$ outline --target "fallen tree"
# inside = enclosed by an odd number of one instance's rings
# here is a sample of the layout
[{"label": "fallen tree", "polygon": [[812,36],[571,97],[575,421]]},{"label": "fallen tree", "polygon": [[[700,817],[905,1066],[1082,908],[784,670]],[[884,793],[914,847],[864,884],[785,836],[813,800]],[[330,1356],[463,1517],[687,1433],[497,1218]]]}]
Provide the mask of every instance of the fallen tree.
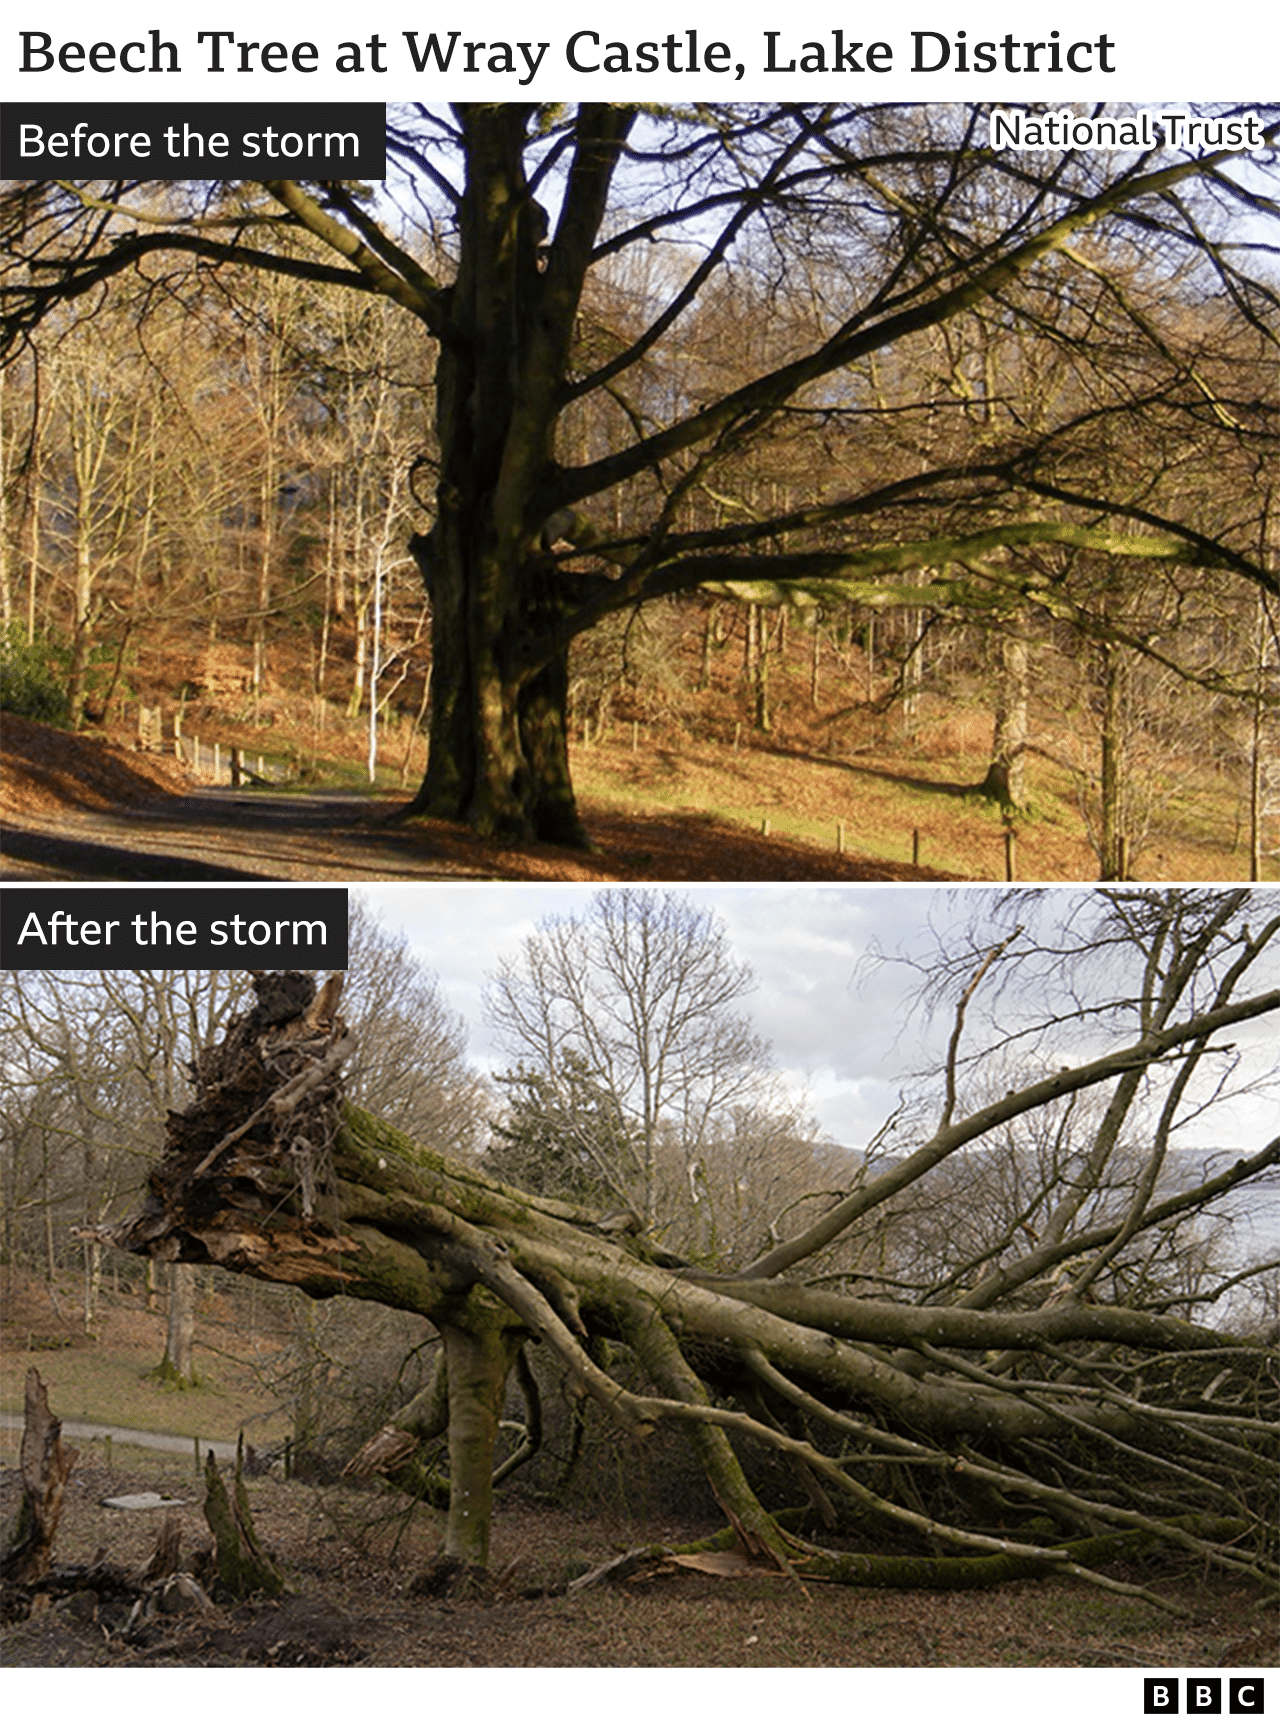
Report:
[{"label": "fallen tree", "polygon": [[[551,1350],[576,1397],[593,1399],[636,1442],[669,1422],[684,1427],[729,1525],[721,1541],[803,1576],[854,1582],[995,1581],[1052,1570],[1108,1581],[1094,1565],[1156,1541],[1275,1587],[1276,1350],[1260,1337],[1237,1337],[1145,1304],[1101,1298],[1123,1256],[1280,1164],[1280,1136],[1186,1189],[1169,1191],[1155,1179],[1179,1102],[1223,1032],[1280,1010],[1280,989],[1237,998],[1240,980],[1280,927],[1232,925],[1244,896],[1219,895],[1191,935],[1168,930],[1142,981],[1138,1034],[963,1113],[956,1106],[956,1047],[976,971],[956,1013],[941,1121],[907,1156],[865,1166],[851,1191],[734,1275],[685,1263],[644,1232],[616,1231],[577,1205],[520,1191],[414,1141],[342,1098],[341,1070],[355,1043],[337,1011],[340,978],[321,988],[297,973],[258,978],[258,1004],[196,1061],[197,1101],[175,1115],[141,1215],[97,1235],[126,1250],[168,1260],[214,1264],[325,1297],[344,1294],[425,1315],[443,1340],[436,1380],[364,1446],[351,1471],[398,1475],[425,1441],[447,1432],[449,1471],[444,1556],[463,1570],[487,1563],[499,1425],[513,1374],[537,1413],[529,1350]],[[1053,1227],[976,1267],[967,1287],[919,1302],[859,1297],[835,1255],[859,1225],[946,1161],[1011,1124],[1100,1090],[1093,1157],[1112,1147],[1143,1085],[1163,1087],[1148,1158],[1107,1212],[1081,1227],[1079,1197],[1058,1193]],[[764,1450],[786,1464],[804,1515],[767,1506],[744,1461]],[[1205,963],[1230,925],[1229,957],[1204,1000]],[[632,1389],[611,1363],[624,1353],[646,1386]],[[1066,1279],[1046,1296],[1046,1275],[1066,1268]],[[877,1555],[892,1534],[905,1558]],[[536,1446],[538,1419],[529,1419],[523,1450]]]}]

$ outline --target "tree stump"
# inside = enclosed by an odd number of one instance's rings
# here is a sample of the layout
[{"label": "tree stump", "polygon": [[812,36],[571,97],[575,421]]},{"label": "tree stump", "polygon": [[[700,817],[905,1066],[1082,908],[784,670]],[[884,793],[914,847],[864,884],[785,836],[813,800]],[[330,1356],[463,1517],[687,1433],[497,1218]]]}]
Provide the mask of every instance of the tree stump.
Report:
[{"label": "tree stump", "polygon": [[181,1522],[177,1512],[170,1511],[166,1515],[159,1534],[155,1551],[140,1576],[142,1584],[148,1584],[170,1576],[179,1570],[179,1559],[181,1539]]},{"label": "tree stump", "polygon": [[61,1447],[61,1423],[50,1414],[46,1387],[34,1366],[27,1371],[25,1387],[25,1421],[20,1453],[23,1499],[4,1535],[0,1568],[7,1582],[24,1587],[40,1582],[50,1571],[53,1545],[68,1476],[79,1452]]},{"label": "tree stump", "polygon": [[232,1494],[228,1494],[211,1450],[207,1455],[204,1515],[215,1540],[217,1576],[222,1586],[237,1600],[259,1592],[274,1598],[284,1593],[286,1586],[283,1574],[264,1548],[254,1525],[243,1478],[242,1450],[239,1446]]}]

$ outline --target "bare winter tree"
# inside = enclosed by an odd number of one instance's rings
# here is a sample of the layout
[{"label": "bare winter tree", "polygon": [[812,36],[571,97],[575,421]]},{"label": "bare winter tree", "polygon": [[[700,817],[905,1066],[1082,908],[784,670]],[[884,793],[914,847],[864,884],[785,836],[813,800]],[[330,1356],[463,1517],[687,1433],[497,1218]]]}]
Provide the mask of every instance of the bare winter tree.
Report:
[{"label": "bare winter tree", "polygon": [[350,1071],[349,1094],[354,1102],[371,1107],[399,1129],[466,1160],[478,1154],[492,1100],[481,1077],[467,1060],[465,1025],[445,1001],[438,979],[413,951],[405,937],[385,928],[354,895],[349,918],[349,954],[353,972],[345,998],[346,1016],[360,1033],[360,1054]]},{"label": "bare winter tree", "polygon": [[[1216,1116],[1243,1095],[1262,1099],[1251,1118],[1274,1124],[1280,907],[1250,893],[1114,890],[1097,896],[999,901],[982,928],[949,932],[928,977],[951,1022],[927,1112],[870,1158],[853,1160],[843,1193],[725,1273],[686,1263],[642,1232],[613,1232],[586,1206],[521,1191],[442,1155],[342,1100],[339,1070],[351,1047],[332,981],[284,1027],[252,1011],[200,1059],[201,1095],[173,1130],[140,1215],[100,1233],[126,1249],[218,1264],[324,1296],[343,1293],[424,1314],[444,1339],[438,1378],[366,1445],[356,1467],[394,1471],[425,1440],[447,1431],[451,1478],[444,1553],[459,1568],[486,1562],[498,1429],[508,1378],[535,1345],[551,1352],[577,1395],[594,1399],[637,1445],[661,1423],[685,1428],[728,1525],[724,1539],[798,1573],[848,1581],[956,1583],[1056,1571],[1094,1575],[1107,1558],[1162,1541],[1273,1587],[1276,1576],[1275,1351],[1262,1339],[1208,1323],[1224,1290],[1244,1290],[1268,1268],[1247,1262],[1173,1286],[1158,1266],[1192,1262],[1198,1218],[1258,1201],[1280,1160],[1274,1131],[1226,1126],[1231,1152],[1198,1168],[1186,1144],[1217,1145]],[[1005,1186],[968,1239],[913,1290],[905,1285],[906,1248],[886,1251],[879,1271],[864,1238],[879,1216],[917,1193],[928,1207],[935,1175],[977,1169],[989,1189],[992,1157],[1013,1133],[1039,1146],[1005,1158]],[[794,1516],[770,1496],[755,1471],[762,1450],[792,1471]],[[325,1147],[310,1179],[299,1178],[301,1144]]]},{"label": "bare winter tree", "polygon": [[[654,1224],[664,1132],[671,1132],[686,1163],[696,1163],[731,1108],[767,1090],[767,1048],[735,1006],[754,986],[748,967],[734,960],[721,920],[678,895],[619,888],[599,894],[582,917],[549,917],[525,943],[519,960],[505,962],[486,990],[486,1015],[527,1078],[537,1076],[538,1085],[526,1088],[525,1115],[533,1108],[533,1092],[576,1138],[579,1152],[604,1192],[649,1225]],[[573,1086],[586,1078],[606,1107],[593,1110],[573,1106]]]},{"label": "bare winter tree", "polygon": [[[410,543],[431,600],[433,636],[430,759],[415,809],[496,833],[582,843],[564,732],[570,644],[608,616],[699,586],[759,605],[797,597],[1008,614],[1024,599],[1073,612],[1062,563],[1081,550],[1184,572],[1212,569],[1276,592],[1276,573],[1257,554],[1255,491],[1242,479],[1228,512],[1211,505],[1208,478],[1260,470],[1274,455],[1274,391],[1240,391],[1218,362],[1225,344],[1192,314],[1211,303],[1224,324],[1270,344],[1276,301],[1263,239],[1236,247],[1231,228],[1269,205],[1269,156],[1087,153],[1047,159],[981,148],[977,108],[759,105],[654,111],[606,103],[546,108],[518,103],[398,109],[388,134],[395,192],[413,220],[349,182],[281,180],[217,187],[61,181],[11,185],[0,206],[0,307],[11,348],[20,351],[41,322],[127,281],[248,267],[388,301],[419,330],[435,368],[415,474],[423,524]],[[915,347],[941,333],[963,352],[968,317],[981,311],[1067,353],[1063,387],[1027,413],[1027,370],[975,378],[960,367],[923,390]],[[752,514],[705,508],[760,440],[790,434],[797,482],[756,497]],[[967,449],[961,433],[989,388],[1000,404],[999,439]],[[734,328],[737,364],[692,342],[696,332]],[[1046,554],[1030,573],[1016,559],[1030,547]]]},{"label": "bare winter tree", "polygon": [[[135,972],[18,972],[7,976],[0,1006],[0,1027],[8,1050],[0,1091],[17,1128],[0,1153],[14,1210],[7,1219],[12,1257],[20,1263],[33,1235],[43,1236],[47,1279],[51,1285],[65,1239],[65,1225],[75,1217],[95,1223],[117,1207],[123,1194],[139,1191],[147,1161],[162,1145],[165,1115],[191,1099],[186,1060],[220,1034],[249,987],[244,974],[161,969]],[[191,1379],[194,1293],[190,1266],[172,1265],[164,1372],[184,1382]],[[89,1237],[82,1245],[84,1328],[95,1330],[102,1249]]]}]

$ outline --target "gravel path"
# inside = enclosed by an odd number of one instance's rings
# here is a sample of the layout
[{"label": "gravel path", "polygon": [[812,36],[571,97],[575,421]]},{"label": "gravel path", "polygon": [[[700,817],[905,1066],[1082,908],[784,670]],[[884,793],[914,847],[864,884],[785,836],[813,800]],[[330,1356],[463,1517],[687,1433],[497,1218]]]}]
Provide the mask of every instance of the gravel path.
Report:
[{"label": "gravel path", "polygon": [[6,821],[0,840],[3,877],[8,879],[217,880],[309,881],[492,879],[493,873],[466,865],[433,848],[430,835],[420,827],[398,827],[390,818],[399,804],[353,794],[293,794],[208,790],[139,807],[108,811],[67,808]]}]

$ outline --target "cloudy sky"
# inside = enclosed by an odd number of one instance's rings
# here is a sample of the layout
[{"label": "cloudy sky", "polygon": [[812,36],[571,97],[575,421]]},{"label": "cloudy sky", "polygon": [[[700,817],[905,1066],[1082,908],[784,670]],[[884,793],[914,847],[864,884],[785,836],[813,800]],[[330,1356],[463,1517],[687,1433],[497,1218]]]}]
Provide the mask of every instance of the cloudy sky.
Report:
[{"label": "cloudy sky", "polygon": [[[902,1075],[925,1064],[929,1046],[950,1028],[946,1018],[928,1030],[910,1005],[921,978],[905,965],[868,963],[872,951],[925,950],[930,925],[941,931],[957,925],[992,898],[990,889],[827,885],[698,886],[680,891],[722,917],[737,956],[751,966],[759,985],[743,1006],[773,1047],[777,1064],[795,1089],[805,1088],[825,1131],[840,1144],[864,1145],[898,1103]],[[583,913],[598,889],[580,886],[452,883],[440,887],[379,885],[355,889],[387,928],[403,931],[423,961],[439,978],[447,1001],[467,1022],[471,1057],[485,1068],[505,1064],[483,1023],[481,992],[501,958],[517,958],[523,941],[543,918]],[[1274,1129],[1275,1095],[1265,1101],[1247,1101],[1216,1122],[1212,1143],[1222,1144],[1233,1128],[1254,1144]],[[1237,1040],[1263,1059],[1274,1044],[1274,1028],[1244,1027]],[[1275,987],[1280,980],[1275,963],[1267,977],[1258,976],[1250,988]],[[1062,899],[1079,899],[1078,890],[1063,890]]]}]

